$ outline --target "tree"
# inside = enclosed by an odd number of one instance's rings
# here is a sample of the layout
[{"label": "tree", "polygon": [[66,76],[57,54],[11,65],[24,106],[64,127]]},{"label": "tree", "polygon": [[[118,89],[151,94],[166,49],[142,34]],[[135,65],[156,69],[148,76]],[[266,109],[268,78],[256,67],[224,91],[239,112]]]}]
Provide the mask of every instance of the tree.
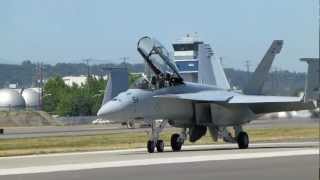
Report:
[{"label": "tree", "polygon": [[89,76],[85,85],[79,86],[74,83],[72,87],[66,86],[62,78],[58,76],[56,76],[49,80],[46,84],[44,88],[44,110],[50,112],[57,114],[61,116],[77,116],[82,115],[80,116],[96,115],[97,112],[102,102],[104,91],[106,85],[106,81],[101,78],[96,78],[92,76]]}]

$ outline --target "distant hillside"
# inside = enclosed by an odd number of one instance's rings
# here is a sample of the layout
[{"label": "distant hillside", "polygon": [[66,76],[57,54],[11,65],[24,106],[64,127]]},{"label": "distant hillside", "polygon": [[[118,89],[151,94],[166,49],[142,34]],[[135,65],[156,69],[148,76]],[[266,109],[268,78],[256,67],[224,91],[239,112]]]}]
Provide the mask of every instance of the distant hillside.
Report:
[{"label": "distant hillside", "polygon": [[[298,91],[302,91],[304,90],[305,82],[305,78],[306,74],[304,73],[300,73],[285,71],[277,71],[275,72],[271,72],[264,86],[263,90],[264,94],[273,95],[292,95],[296,96]],[[240,89],[243,89],[246,85],[250,75],[251,77],[252,73],[248,74],[247,72],[240,70],[229,69],[225,69],[225,71],[231,85],[236,87]]]},{"label": "distant hillside", "polygon": [[[300,91],[304,89],[305,73],[298,73],[286,71],[279,71],[270,73],[268,80],[265,85],[264,90],[265,94],[280,95],[293,95]],[[20,87],[29,87],[36,84],[36,65],[30,61],[24,61],[21,65],[4,64],[0,64],[0,87],[5,87],[12,83],[18,83]],[[51,77],[55,75],[63,76],[76,75],[80,75],[87,74],[88,68],[86,64],[82,63],[58,63],[54,65],[44,64],[44,78],[46,79]],[[242,89],[247,83],[249,76],[247,72],[241,70],[229,69],[225,69],[228,78],[232,86]],[[105,75],[105,68],[111,67],[115,67],[124,66],[124,64],[110,64],[90,65],[90,73],[101,75]],[[126,64],[130,72],[144,72],[144,64],[130,64]]]},{"label": "distant hillside", "polygon": [[[23,62],[23,63],[19,65],[7,64],[0,64],[0,88],[7,87],[11,83],[18,83],[19,87],[29,87],[36,84],[37,76],[37,65],[34,63],[30,63],[32,62],[28,60]],[[44,75],[44,79],[47,79],[55,75],[63,76],[78,75],[84,75],[88,73],[88,68],[86,64],[82,63],[59,63],[52,65],[44,64],[43,69]],[[91,74],[101,75],[105,75],[105,68],[116,67],[120,67],[127,66],[130,72],[140,72],[144,70],[144,64],[114,64],[110,63],[108,64],[91,65],[89,70]]]}]

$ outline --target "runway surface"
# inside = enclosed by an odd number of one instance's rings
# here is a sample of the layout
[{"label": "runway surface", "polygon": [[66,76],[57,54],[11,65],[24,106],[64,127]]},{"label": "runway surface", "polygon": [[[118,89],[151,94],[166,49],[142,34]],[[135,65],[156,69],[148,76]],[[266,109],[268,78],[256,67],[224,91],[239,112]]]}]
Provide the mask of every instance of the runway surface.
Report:
[{"label": "runway surface", "polygon": [[251,144],[249,149],[243,150],[239,150],[236,145],[232,144],[188,146],[184,146],[182,152],[171,152],[169,148],[166,148],[166,152],[149,154],[144,148],[140,149],[75,153],[24,156],[16,157],[8,157],[0,158],[0,180],[9,180],[24,179],[22,180],[65,179],[89,180],[122,179],[140,180],[149,179],[181,179],[185,180],[198,179],[283,179],[317,179],[319,168],[319,146],[318,142],[295,142],[293,143],[267,143]]},{"label": "runway surface", "polygon": [[[129,129],[119,124],[107,124],[105,125],[84,125],[62,126],[51,126],[29,127],[10,127],[4,128],[4,134],[0,134],[0,139],[28,138],[35,137],[65,136],[74,135],[89,135],[98,134],[117,133],[130,132],[134,131],[138,132],[150,130],[149,128],[143,128]],[[285,127],[291,127],[289,128],[302,127],[306,128],[311,127],[318,127],[319,123],[319,120],[307,118],[292,118],[290,119],[269,119],[259,120],[253,121],[245,126],[249,128],[262,128]]]}]

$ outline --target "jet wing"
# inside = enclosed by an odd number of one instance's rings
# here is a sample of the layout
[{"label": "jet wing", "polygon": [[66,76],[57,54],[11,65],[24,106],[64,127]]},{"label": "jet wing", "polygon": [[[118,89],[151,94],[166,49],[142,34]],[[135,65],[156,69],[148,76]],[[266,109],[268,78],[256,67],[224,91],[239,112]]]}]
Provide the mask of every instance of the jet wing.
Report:
[{"label": "jet wing", "polygon": [[225,91],[203,91],[199,92],[191,93],[175,94],[171,94],[159,95],[153,97],[163,98],[167,98],[185,100],[197,101],[212,102],[226,102],[232,98],[233,96],[232,94],[228,93]]},{"label": "jet wing", "polygon": [[314,109],[315,105],[311,102],[302,102],[302,98],[298,97],[273,96],[263,96],[245,95],[241,95],[239,96],[235,96],[227,102],[229,103],[227,104],[240,104],[247,105],[255,114],[259,114],[275,112],[288,111],[294,111],[303,110]]},{"label": "jet wing", "polygon": [[302,99],[300,97],[296,97],[278,96],[265,96],[259,95],[239,95],[235,96],[227,102],[230,104],[243,104],[260,103],[270,103],[287,102],[300,102]]},{"label": "jet wing", "polygon": [[241,105],[248,106],[253,112],[257,114],[274,112],[303,110],[310,109],[314,109],[315,105],[311,102],[307,103],[301,101],[302,99],[298,97],[274,96],[245,95],[235,93],[231,92],[221,91],[203,91],[194,93],[172,94],[168,94],[155,96],[155,97],[160,98],[170,98],[184,100],[189,100],[198,102],[217,103],[224,105]]}]

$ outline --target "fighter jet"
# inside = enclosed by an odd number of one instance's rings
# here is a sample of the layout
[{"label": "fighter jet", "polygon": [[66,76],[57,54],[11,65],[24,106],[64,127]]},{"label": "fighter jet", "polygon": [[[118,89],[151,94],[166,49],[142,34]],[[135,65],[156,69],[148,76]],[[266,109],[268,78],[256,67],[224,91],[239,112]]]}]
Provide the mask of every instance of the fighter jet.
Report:
[{"label": "fighter jet", "polygon": [[[148,37],[142,37],[137,44],[137,49],[152,72],[153,76],[149,79],[142,79],[132,88],[122,92],[110,100],[105,102],[96,114],[100,117],[114,121],[123,122],[130,120],[143,120],[151,125],[151,131],[149,139],[147,142],[147,149],[149,153],[153,153],[155,149],[159,152],[164,152],[164,144],[159,135],[168,122],[172,127],[177,127],[182,129],[181,133],[176,133],[171,136],[171,146],[173,151],[180,151],[184,143],[188,138],[190,142],[195,142],[205,135],[208,129],[214,141],[221,137],[225,142],[237,143],[240,149],[246,149],[249,145],[249,139],[248,135],[242,128],[243,125],[250,122],[260,115],[265,113],[309,109],[315,108],[313,104],[304,102],[298,97],[268,96],[258,95],[261,89],[262,80],[266,74],[266,70],[271,62],[262,61],[254,74],[261,77],[253,77],[254,82],[250,83],[244,92],[245,94],[216,86],[196,83],[186,82],[179,73],[168,52],[156,39]],[[235,130],[233,134],[226,128],[231,127]],[[276,54],[279,49],[272,49],[271,53]],[[158,126],[155,122],[159,119],[163,120]],[[278,41],[278,46],[282,47],[282,41]]]}]

